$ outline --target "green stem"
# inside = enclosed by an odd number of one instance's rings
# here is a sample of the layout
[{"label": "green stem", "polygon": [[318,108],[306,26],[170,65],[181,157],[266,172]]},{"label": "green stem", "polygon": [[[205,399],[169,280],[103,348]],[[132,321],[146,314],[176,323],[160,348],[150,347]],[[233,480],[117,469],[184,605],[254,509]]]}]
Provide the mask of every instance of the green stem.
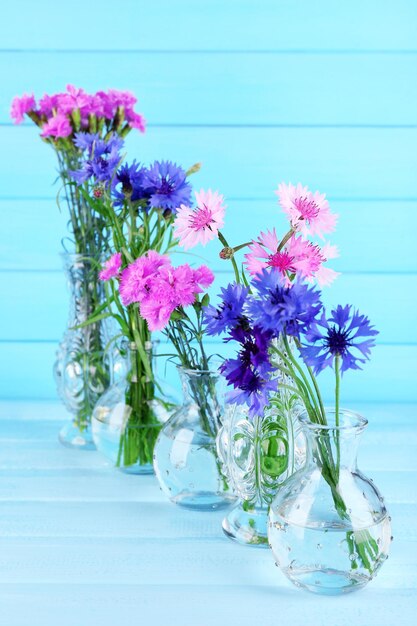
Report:
[{"label": "green stem", "polygon": [[[240,279],[240,275],[238,267],[234,258],[234,256],[232,256],[230,260],[231,260],[236,280],[236,281],[239,285],[241,281]],[[230,247],[227,241],[223,235],[219,230],[218,232],[218,237],[223,246],[228,248]]]}]

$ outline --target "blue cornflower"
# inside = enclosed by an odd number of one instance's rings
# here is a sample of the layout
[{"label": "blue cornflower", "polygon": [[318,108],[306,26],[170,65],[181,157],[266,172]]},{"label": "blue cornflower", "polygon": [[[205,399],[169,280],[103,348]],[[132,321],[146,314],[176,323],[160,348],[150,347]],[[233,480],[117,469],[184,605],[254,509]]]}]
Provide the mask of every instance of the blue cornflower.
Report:
[{"label": "blue cornflower", "polygon": [[131,165],[125,164],[118,170],[113,182],[113,196],[115,206],[122,206],[127,196],[130,197],[131,201],[133,202],[144,199],[149,197],[144,188],[144,178],[146,169],[134,160]]},{"label": "blue cornflower", "polygon": [[145,171],[144,180],[144,187],[149,195],[150,199],[150,207],[155,208],[167,209],[174,212],[182,204],[189,205],[191,197],[191,185],[187,180],[185,171],[174,163],[170,161],[156,161]]},{"label": "blue cornflower", "polygon": [[84,160],[80,169],[75,171],[69,170],[69,175],[80,185],[92,178],[97,182],[110,182],[114,176],[121,159],[120,151],[124,144],[123,140],[115,133],[107,140],[101,139],[98,134],[81,133],[77,133],[74,142],[77,147],[86,153]]},{"label": "blue cornflower", "polygon": [[226,288],[222,288],[219,297],[222,301],[219,307],[208,305],[204,310],[203,321],[206,326],[207,334],[213,336],[218,335],[239,325],[239,322],[242,321],[244,308],[249,291],[248,287],[235,283],[230,283]]},{"label": "blue cornflower", "polygon": [[312,323],[322,308],[319,292],[305,284],[297,281],[290,286],[286,283],[285,279],[277,269],[264,269],[253,281],[253,285],[257,292],[255,296],[248,296],[247,310],[254,323],[263,329],[272,331],[276,337],[285,330],[288,335],[299,338],[300,334]]},{"label": "blue cornflower", "polygon": [[[305,363],[313,368],[316,374],[320,373],[327,366],[333,367],[335,357],[339,356],[342,362],[341,373],[349,369],[361,369],[359,363],[364,363],[369,359],[371,348],[375,346],[375,342],[373,338],[362,341],[357,339],[367,337],[373,337],[378,334],[366,316],[362,315],[357,311],[352,311],[352,305],[339,306],[331,311],[331,315],[327,320],[325,311],[323,311],[321,318],[315,321],[305,333],[305,340],[312,345],[303,345],[300,351]],[[353,353],[354,348],[357,352]]]}]

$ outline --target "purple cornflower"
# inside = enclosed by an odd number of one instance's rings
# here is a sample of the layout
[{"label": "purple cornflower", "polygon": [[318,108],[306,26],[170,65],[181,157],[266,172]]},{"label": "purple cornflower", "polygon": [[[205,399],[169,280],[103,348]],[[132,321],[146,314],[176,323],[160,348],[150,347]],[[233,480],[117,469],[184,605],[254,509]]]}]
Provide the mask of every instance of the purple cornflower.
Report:
[{"label": "purple cornflower", "polygon": [[208,335],[215,336],[232,329],[238,325],[243,316],[244,308],[249,291],[249,289],[241,284],[231,283],[226,288],[222,288],[219,296],[222,300],[220,306],[216,308],[212,304],[205,307],[203,319]]},{"label": "purple cornflower", "polygon": [[185,171],[174,163],[170,161],[156,161],[145,171],[144,178],[144,187],[149,196],[151,208],[158,208],[171,210],[173,213],[182,204],[189,205],[191,197],[191,185],[187,180]]},{"label": "purple cornflower", "polygon": [[94,178],[95,182],[110,182],[114,176],[121,159],[120,151],[124,144],[123,140],[117,135],[113,134],[108,140],[100,139],[99,134],[77,133],[74,142],[77,147],[85,153],[85,158],[80,169],[75,171],[69,171],[70,176],[75,180],[79,186],[91,178]]},{"label": "purple cornflower", "polygon": [[125,164],[118,170],[114,179],[113,194],[114,202],[115,206],[122,206],[127,196],[133,202],[141,200],[150,197],[144,188],[144,180],[146,169],[134,160],[131,165]]},{"label": "purple cornflower", "polygon": [[246,403],[249,407],[249,416],[253,417],[257,414],[261,414],[263,410],[269,403],[269,394],[277,390],[278,380],[272,376],[274,371],[269,360],[268,352],[272,333],[263,331],[256,326],[252,330],[247,329],[242,335],[241,342],[241,348],[236,358],[226,360],[220,368],[229,385],[233,386],[234,390],[228,393],[228,401],[240,404]]},{"label": "purple cornflower", "polygon": [[299,338],[300,334],[312,323],[322,308],[319,292],[305,284],[297,281],[291,286],[287,286],[285,279],[277,269],[264,269],[253,281],[253,285],[256,290],[256,295],[248,297],[247,311],[254,323],[264,330],[272,331],[276,337],[285,330],[288,335]]},{"label": "purple cornflower", "polygon": [[[341,373],[349,369],[362,369],[358,363],[364,363],[369,359],[371,348],[375,346],[375,342],[373,338],[360,341],[360,338],[373,337],[378,334],[366,316],[362,315],[357,311],[352,311],[352,305],[339,306],[331,311],[331,315],[328,319],[324,310],[321,318],[315,321],[305,332],[305,339],[308,345],[303,344],[300,351],[305,363],[313,368],[316,374],[320,373],[327,366],[333,367],[335,357],[339,356],[342,362]],[[358,351],[354,354],[352,350]]]}]

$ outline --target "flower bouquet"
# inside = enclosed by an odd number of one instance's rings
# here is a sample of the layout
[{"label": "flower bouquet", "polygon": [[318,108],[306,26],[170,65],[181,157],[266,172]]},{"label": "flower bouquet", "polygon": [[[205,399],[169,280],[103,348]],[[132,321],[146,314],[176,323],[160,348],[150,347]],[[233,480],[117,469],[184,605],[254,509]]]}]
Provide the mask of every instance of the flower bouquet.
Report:
[{"label": "flower bouquet", "polygon": [[[106,291],[106,300],[82,326],[88,326],[100,320],[113,319],[119,329],[112,341],[118,340],[120,359],[113,376],[112,383],[96,404],[93,416],[93,434],[96,445],[117,467],[132,473],[147,473],[152,471],[153,448],[162,423],[167,419],[174,407],[164,399],[163,391],[156,381],[153,353],[154,349],[153,332],[161,329],[166,315],[170,316],[169,307],[162,302],[157,306],[166,286],[164,282],[173,274],[168,255],[174,250],[177,244],[172,227],[177,207],[190,199],[192,189],[187,177],[199,169],[198,164],[186,171],[172,162],[164,161],[145,167],[134,162],[120,166],[119,158],[107,180],[96,182],[93,193],[89,193],[88,182],[94,174],[90,166],[90,159],[86,158],[79,170],[70,173],[93,210],[103,216],[111,233],[113,253],[103,266],[99,276]],[[205,277],[187,269],[177,268],[177,291],[182,281],[189,281],[178,296],[194,297],[201,290],[200,279],[204,284]],[[92,139],[87,133],[78,139],[88,144]],[[158,273],[158,283],[150,283]]]},{"label": "flower bouquet", "polygon": [[[296,584],[321,593],[336,593],[361,587],[373,577],[386,558],[390,539],[390,522],[383,500],[375,486],[356,467],[356,440],[367,423],[362,417],[340,408],[340,375],[350,369],[359,369],[369,358],[377,332],[366,317],[348,305],[338,305],[328,316],[321,300],[321,292],[308,284],[313,272],[313,255],[299,265],[296,256],[296,231],[321,234],[329,225],[330,215],[319,201],[302,190],[281,185],[279,191],[281,201],[291,220],[291,229],[280,243],[271,232],[253,243],[246,260],[253,276],[244,288],[239,284],[229,285],[223,292],[223,300],[218,308],[208,307],[205,317],[209,334],[227,333],[226,340],[238,344],[237,358],[226,360],[220,368],[232,388],[229,401],[247,406],[249,418],[253,419],[272,408],[281,392],[299,400],[305,408],[300,420],[307,442],[307,457],[305,466],[288,476],[277,491],[271,505],[269,539],[278,563],[286,575]],[[335,374],[335,406],[329,409],[324,406],[317,377],[326,367],[333,367]],[[300,239],[306,250],[311,245]]]},{"label": "flower bouquet", "polygon": [[[133,127],[144,133],[145,125],[143,117],[134,111],[136,99],[131,93],[113,90],[91,94],[68,84],[66,92],[43,96],[37,103],[33,94],[14,98],[11,108],[11,116],[17,124],[23,123],[25,116],[40,128],[42,140],[51,146],[57,157],[59,178],[62,184],[57,194],[58,207],[65,201],[69,215],[67,236],[63,239],[64,249],[63,260],[71,294],[68,328],[58,349],[54,370],[58,391],[67,407],[74,415],[73,420],[60,431],[60,441],[66,445],[88,449],[93,447],[90,429],[91,412],[96,400],[108,385],[112,365],[110,355],[103,352],[110,336],[108,330],[100,320],[93,325],[76,330],[103,302],[104,290],[98,279],[101,257],[109,250],[109,230],[105,218],[91,206],[87,196],[94,193],[99,194],[100,185],[108,181],[119,162],[122,140]],[[89,175],[84,171],[85,185],[80,189],[71,174],[80,170],[82,163],[86,163]]]}]

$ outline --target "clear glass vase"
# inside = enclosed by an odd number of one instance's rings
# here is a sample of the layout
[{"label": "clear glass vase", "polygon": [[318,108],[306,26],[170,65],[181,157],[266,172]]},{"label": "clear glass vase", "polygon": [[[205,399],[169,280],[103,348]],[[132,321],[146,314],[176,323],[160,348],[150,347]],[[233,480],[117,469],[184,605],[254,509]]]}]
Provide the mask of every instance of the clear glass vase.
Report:
[{"label": "clear glass vase", "polygon": [[225,423],[219,434],[217,441],[219,454],[224,466],[224,471],[239,499],[238,503],[223,520],[222,529],[229,538],[245,545],[264,547],[268,547],[267,527],[269,506],[283,481],[304,462],[305,454],[304,438],[297,420],[300,409],[299,400],[283,393],[276,395],[262,415],[249,419],[247,409],[241,406],[232,405],[228,407]]},{"label": "clear glass vase", "polygon": [[119,357],[112,373],[112,383],[108,389],[98,400],[93,411],[92,426],[93,439],[97,449],[117,468],[127,473],[138,474],[153,474],[153,454],[155,443],[162,425],[172,414],[176,407],[173,400],[162,393],[162,386],[157,381],[154,353],[155,343],[146,340],[143,347],[152,366],[153,381],[148,377],[140,352],[135,343],[122,342],[119,351]]},{"label": "clear glass vase", "polygon": [[269,540],[277,563],[283,572],[295,585],[320,594],[340,594],[361,588],[375,576],[387,557],[391,538],[391,526],[390,519],[382,497],[375,485],[358,469],[356,460],[359,437],[368,423],[364,418],[347,410],[340,410],[338,421],[334,410],[326,410],[327,425],[319,425],[310,422],[305,412],[299,419],[307,439],[307,461],[305,467],[287,479],[277,494],[270,508]]},{"label": "clear glass vase", "polygon": [[62,258],[70,293],[68,327],[58,348],[53,369],[58,394],[68,410],[73,416],[71,420],[63,426],[59,434],[59,440],[65,446],[88,450],[94,448],[91,430],[91,417],[95,403],[109,385],[113,354],[105,350],[110,338],[109,326],[104,319],[82,328],[75,328],[87,320],[103,302],[105,298],[104,287],[98,277],[100,266],[100,258],[79,254],[71,254],[63,253]]},{"label": "clear glass vase", "polygon": [[180,367],[179,371],[182,383],[184,398],[183,404],[162,428],[155,447],[154,460],[155,472],[162,490],[173,503],[190,509],[201,510],[216,510],[230,505],[236,499],[223,472],[216,448],[216,437],[222,422],[224,411],[222,379],[217,371],[208,371],[190,370]]}]

